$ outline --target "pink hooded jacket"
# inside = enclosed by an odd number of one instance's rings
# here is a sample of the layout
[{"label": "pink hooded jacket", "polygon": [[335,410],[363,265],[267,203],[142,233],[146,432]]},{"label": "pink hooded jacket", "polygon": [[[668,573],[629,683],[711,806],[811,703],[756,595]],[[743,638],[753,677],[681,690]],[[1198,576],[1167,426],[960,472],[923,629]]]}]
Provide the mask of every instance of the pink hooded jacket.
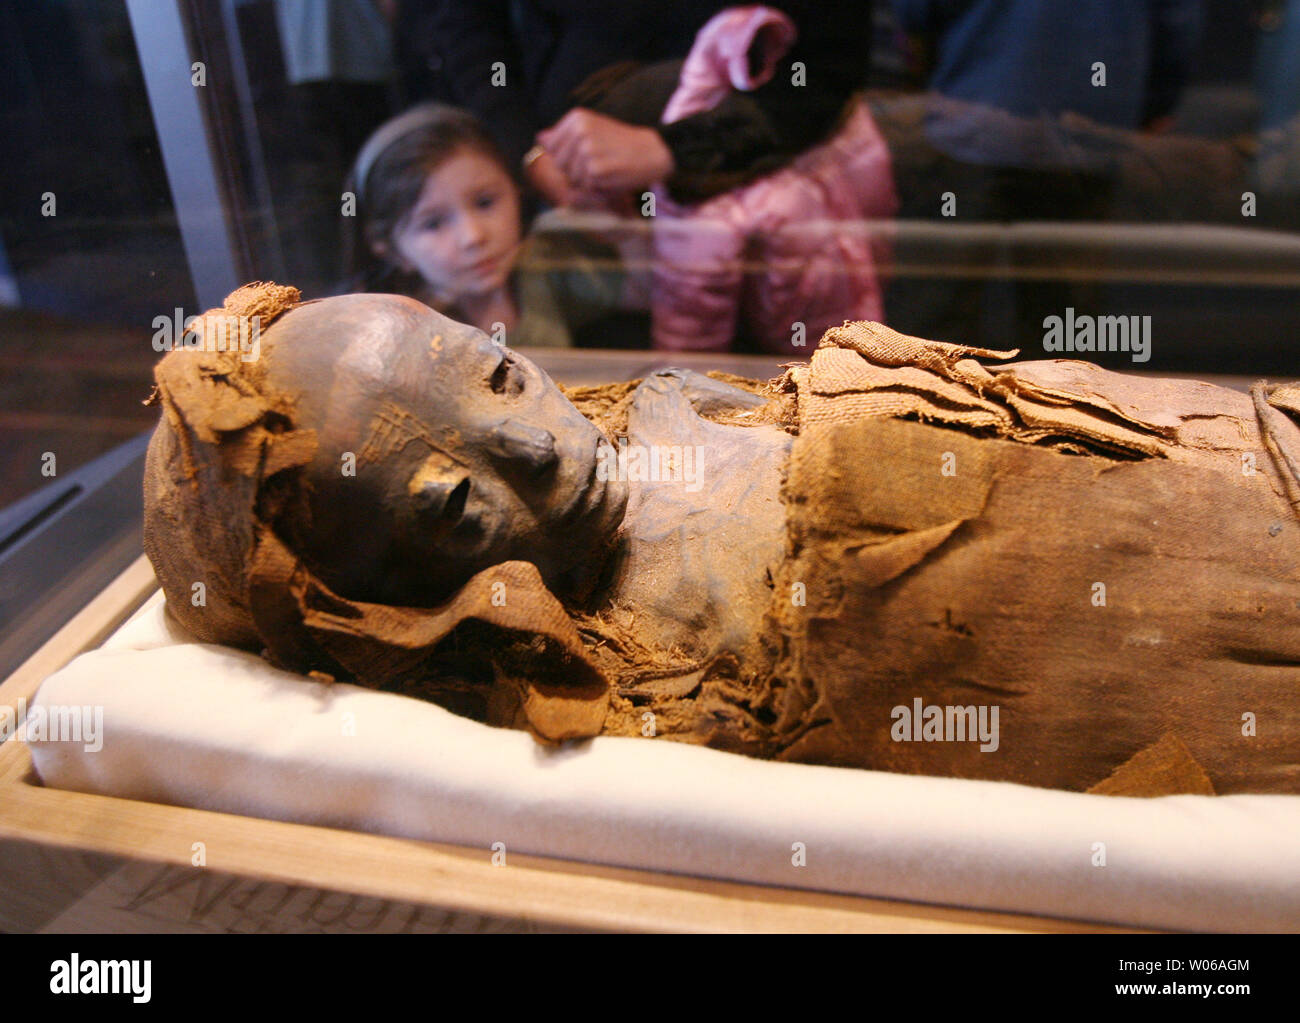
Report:
[{"label": "pink hooded jacket", "polygon": [[[697,205],[674,204],[661,186],[655,190],[654,265],[651,304],[654,348],[669,350],[727,350],[742,317],[748,333],[768,352],[804,355],[826,329],[849,320],[883,320],[881,273],[889,254],[878,224],[868,231],[862,221],[889,221],[898,209],[888,148],[863,102],[855,101],[844,124],[830,140],[806,151],[782,169]],[[749,92],[770,80],[795,37],[796,27],[784,13],[758,5],[725,9],[708,22],[698,34],[661,121],[667,124],[716,105],[733,88]],[[751,74],[750,50],[755,50],[757,74]]]}]

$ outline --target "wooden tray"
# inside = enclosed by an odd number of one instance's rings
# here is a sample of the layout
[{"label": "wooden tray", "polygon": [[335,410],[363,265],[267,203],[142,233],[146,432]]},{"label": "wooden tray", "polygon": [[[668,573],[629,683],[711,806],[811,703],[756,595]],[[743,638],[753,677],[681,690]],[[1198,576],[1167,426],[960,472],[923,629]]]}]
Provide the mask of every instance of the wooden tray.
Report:
[{"label": "wooden tray", "polygon": [[[492,866],[489,850],[351,832],[45,788],[35,776],[26,746],[14,739],[0,744],[0,931],[482,931],[487,930],[1013,932],[1125,930],[1086,923],[718,881],[512,854],[506,867]],[[100,644],[158,588],[149,562],[141,556],[0,686],[0,706],[32,699],[41,682],[75,656]],[[194,844],[203,841],[206,865],[193,866]]]}]

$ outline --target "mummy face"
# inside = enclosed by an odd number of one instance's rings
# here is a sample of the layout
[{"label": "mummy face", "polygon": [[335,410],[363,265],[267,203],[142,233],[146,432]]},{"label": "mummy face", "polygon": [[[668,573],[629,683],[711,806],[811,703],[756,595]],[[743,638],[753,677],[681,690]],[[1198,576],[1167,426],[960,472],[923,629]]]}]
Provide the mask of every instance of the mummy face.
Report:
[{"label": "mummy face", "polygon": [[338,593],[357,600],[422,605],[439,602],[477,572],[508,559],[531,561],[556,593],[583,586],[622,523],[627,497],[626,483],[605,479],[596,471],[608,442],[538,367],[480,331],[451,320],[413,300],[387,295],[350,295],[302,304],[283,316],[266,335],[264,353],[267,384],[293,398],[297,429],[315,429],[318,448],[301,477],[302,493],[294,514],[278,526],[313,570]]}]

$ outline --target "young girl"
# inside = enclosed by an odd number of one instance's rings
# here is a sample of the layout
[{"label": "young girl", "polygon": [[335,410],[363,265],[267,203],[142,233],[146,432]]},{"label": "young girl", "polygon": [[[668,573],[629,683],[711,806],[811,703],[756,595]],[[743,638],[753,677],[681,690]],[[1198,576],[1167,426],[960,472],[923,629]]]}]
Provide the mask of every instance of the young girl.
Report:
[{"label": "young girl", "polygon": [[591,330],[621,306],[622,284],[615,251],[587,241],[553,234],[523,238],[520,192],[500,152],[480,122],[470,114],[442,104],[421,104],[381,126],[361,148],[349,184],[359,203],[348,251],[353,289],[407,294],[458,320],[477,326],[508,345],[569,346],[577,334]]}]

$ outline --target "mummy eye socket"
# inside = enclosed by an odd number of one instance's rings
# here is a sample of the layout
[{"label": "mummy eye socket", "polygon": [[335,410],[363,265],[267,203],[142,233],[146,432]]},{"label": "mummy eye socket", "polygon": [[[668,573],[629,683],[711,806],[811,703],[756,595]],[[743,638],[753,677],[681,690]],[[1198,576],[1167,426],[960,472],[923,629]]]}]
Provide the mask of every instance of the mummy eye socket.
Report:
[{"label": "mummy eye socket", "polygon": [[488,380],[489,387],[495,394],[506,394],[517,395],[525,389],[524,374],[520,371],[513,354],[507,350],[502,350],[500,359]]},{"label": "mummy eye socket", "polygon": [[508,381],[510,366],[508,357],[503,353],[489,380],[489,386],[493,392],[499,394],[504,393]]},{"label": "mummy eye socket", "polygon": [[408,490],[417,513],[425,524],[453,526],[463,517],[471,491],[470,477],[467,471],[440,453],[435,452],[419,468],[408,483]]},{"label": "mummy eye socket", "polygon": [[458,522],[464,513],[470,491],[470,480],[466,478],[456,485],[447,499],[439,517],[445,521],[452,524]]}]

